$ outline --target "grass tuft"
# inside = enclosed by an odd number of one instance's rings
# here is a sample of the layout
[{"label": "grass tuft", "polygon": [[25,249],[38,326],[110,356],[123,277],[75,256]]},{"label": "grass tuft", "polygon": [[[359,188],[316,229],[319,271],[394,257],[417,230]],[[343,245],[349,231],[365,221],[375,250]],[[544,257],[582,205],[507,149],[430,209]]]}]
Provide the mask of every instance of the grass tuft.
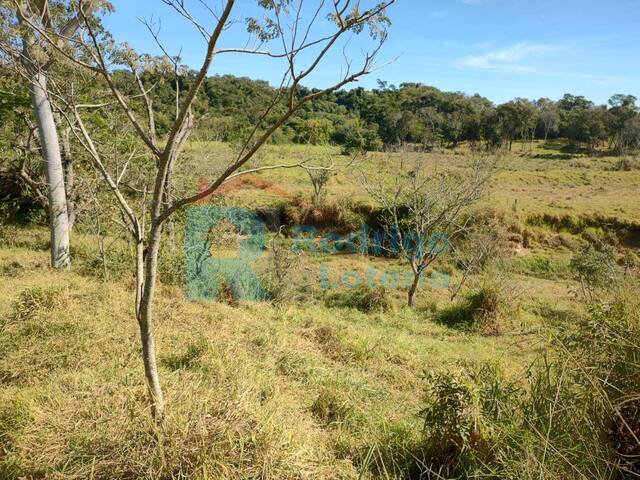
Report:
[{"label": "grass tuft", "polygon": [[349,308],[354,308],[366,313],[373,312],[387,312],[391,307],[391,303],[388,292],[385,288],[380,286],[372,288],[367,285],[361,285],[361,286],[343,291],[333,293],[327,296],[325,302],[328,307]]}]

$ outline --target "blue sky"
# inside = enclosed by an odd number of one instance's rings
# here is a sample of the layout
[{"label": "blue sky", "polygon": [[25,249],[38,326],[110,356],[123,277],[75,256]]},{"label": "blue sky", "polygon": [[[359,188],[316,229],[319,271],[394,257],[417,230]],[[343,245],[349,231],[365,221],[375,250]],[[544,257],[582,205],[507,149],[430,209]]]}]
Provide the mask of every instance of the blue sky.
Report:
[{"label": "blue sky", "polygon": [[[375,87],[379,78],[394,84],[405,82],[419,82],[448,91],[462,91],[469,94],[478,93],[498,103],[517,97],[557,99],[567,92],[587,97],[602,104],[614,93],[630,93],[640,98],[640,0],[398,0],[388,13],[393,22],[389,39],[379,59],[380,68],[358,83],[366,88]],[[173,54],[181,50],[183,62],[195,69],[201,60],[204,42],[195,29],[159,0],[111,0],[117,11],[106,18],[105,24],[118,41],[125,41],[141,52],[156,54],[160,51],[139,18],[159,20],[160,36],[166,48]],[[219,55],[214,62],[209,74],[231,74],[265,80],[278,85],[283,65],[274,60],[243,55]],[[304,83],[316,87],[328,86],[340,76],[344,63],[341,49],[323,63],[320,69]],[[221,47],[242,47],[247,42],[243,24],[239,23],[224,33]],[[365,36],[349,40],[347,54],[356,60],[372,44]],[[239,20],[256,14],[255,0],[238,0],[232,17]],[[213,22],[197,0],[187,1],[197,18],[208,26]],[[307,7],[303,12],[308,18],[317,0],[306,0]],[[205,0],[211,5],[220,6],[220,0]],[[326,30],[319,29],[314,33],[321,34]]]}]

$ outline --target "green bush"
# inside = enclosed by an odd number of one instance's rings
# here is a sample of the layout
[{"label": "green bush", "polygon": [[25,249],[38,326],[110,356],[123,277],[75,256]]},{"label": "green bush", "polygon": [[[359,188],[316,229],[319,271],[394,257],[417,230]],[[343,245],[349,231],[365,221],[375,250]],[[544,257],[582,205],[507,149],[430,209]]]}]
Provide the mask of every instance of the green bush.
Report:
[{"label": "green bush", "polygon": [[296,292],[296,286],[300,284],[300,278],[302,275],[302,252],[293,250],[289,244],[280,232],[272,239],[269,245],[264,265],[258,269],[257,273],[265,289],[270,300],[277,305],[294,299]]},{"label": "green bush", "polygon": [[365,223],[365,216],[357,210],[358,205],[347,201],[341,201],[339,202],[326,202],[317,206],[311,206],[301,202],[295,205],[289,205],[284,208],[284,212],[285,222],[289,227],[303,225],[321,229],[344,233],[348,233],[359,230]]},{"label": "green bush", "polygon": [[500,288],[490,283],[485,283],[477,289],[466,294],[463,300],[444,309],[438,312],[435,317],[436,321],[449,327],[476,331],[485,334],[497,334],[500,330],[499,320],[502,306],[504,302],[503,295]]},{"label": "green bush", "polygon": [[380,286],[372,288],[365,284],[345,291],[336,292],[331,294],[326,297],[325,302],[328,307],[350,308],[354,308],[366,313],[377,311],[388,311],[391,307],[391,303],[388,292],[385,288]]},{"label": "green bush", "polygon": [[465,366],[461,369],[430,374],[421,417],[424,423],[423,456],[429,461],[424,478],[517,478],[558,480],[568,478],[592,478],[596,479],[635,478],[640,474],[640,395],[640,297],[637,284],[620,289],[611,298],[601,298],[590,306],[590,320],[583,328],[566,332],[556,338],[556,353],[543,353],[519,383],[510,382],[497,368]]},{"label": "green bush", "polygon": [[584,298],[591,302],[595,300],[600,292],[606,291],[616,285],[620,277],[620,272],[616,262],[617,253],[614,247],[603,243],[599,247],[589,244],[578,249],[572,257],[569,263],[569,267],[573,274],[575,279],[580,285],[580,292]]},{"label": "green bush", "polygon": [[[501,429],[510,430],[521,392],[515,384],[507,381],[497,363],[475,364],[462,365],[460,370],[432,372],[427,375],[427,386],[424,398],[424,406],[419,415],[423,422],[423,449],[426,475],[420,478],[468,478],[470,473],[482,471],[482,466],[493,460],[493,450],[500,440]],[[438,475],[431,477],[429,473]]]}]

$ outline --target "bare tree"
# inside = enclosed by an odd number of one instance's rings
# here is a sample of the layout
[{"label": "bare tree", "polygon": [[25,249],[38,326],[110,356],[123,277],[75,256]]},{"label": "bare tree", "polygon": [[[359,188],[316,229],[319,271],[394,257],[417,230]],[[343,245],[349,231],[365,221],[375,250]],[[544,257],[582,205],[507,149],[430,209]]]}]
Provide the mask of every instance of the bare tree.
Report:
[{"label": "bare tree", "polygon": [[465,232],[470,216],[462,217],[468,208],[479,200],[494,170],[495,160],[480,157],[470,158],[467,168],[457,169],[441,165],[441,159],[407,152],[402,150],[395,154],[390,154],[385,160],[384,165],[393,171],[377,175],[369,171],[360,173],[359,177],[362,185],[383,208],[383,222],[386,236],[377,246],[403,258],[409,263],[413,275],[407,291],[407,304],[414,307],[416,294],[423,274],[442,254],[450,250],[452,242]]},{"label": "bare tree", "polygon": [[[42,47],[38,32],[45,29],[55,35],[57,48],[63,49],[73,38],[80,24],[79,15],[73,13],[72,3],[28,0],[14,0],[12,6],[2,7],[1,17],[5,34],[0,38],[0,51],[16,70],[26,78],[29,83],[32,104],[43,159],[46,182],[47,208],[49,215],[51,239],[51,264],[53,268],[69,268],[71,260],[70,255],[70,231],[69,204],[65,179],[65,171],[56,121],[49,94],[49,70],[54,62],[49,50]],[[79,3],[79,10],[84,16],[93,10],[96,2],[87,1]]]},{"label": "bare tree", "polygon": [[[129,232],[136,244],[136,291],[135,312],[140,331],[143,359],[151,406],[155,418],[159,423],[164,416],[165,403],[157,366],[153,319],[153,303],[157,280],[158,259],[166,221],[183,207],[209,197],[226,182],[241,175],[275,167],[271,166],[248,167],[248,163],[275,132],[306,104],[357,80],[371,71],[376,57],[387,37],[388,20],[385,9],[396,0],[388,0],[365,9],[361,3],[350,0],[317,1],[312,9],[303,5],[303,0],[259,0],[265,16],[261,19],[250,18],[245,22],[253,40],[239,48],[219,48],[220,37],[239,23],[231,19],[236,0],[201,2],[211,16],[205,21],[196,18],[181,0],[162,0],[165,4],[190,22],[206,41],[206,47],[201,65],[186,92],[180,97],[178,113],[165,139],[160,140],[154,132],[152,93],[138,81],[139,96],[147,107],[143,109],[146,121],[141,119],[132,99],[125,94],[112,75],[115,67],[131,64],[124,61],[120,50],[111,50],[94,21],[82,7],[85,2],[79,1],[77,12],[84,35],[83,40],[76,42],[74,55],[59,46],[60,34],[28,19],[24,23],[52,49],[69,62],[92,73],[107,87],[110,99],[126,117],[154,162],[153,182],[144,216],[135,212],[123,190],[122,172],[118,175],[109,170],[85,120],[78,99],[59,90],[54,93],[76,138],[86,150],[112,192],[126,220]],[[216,57],[225,53],[268,57],[283,64],[282,81],[272,100],[232,159],[207,187],[195,194],[174,200],[167,200],[167,190],[195,121],[191,108]],[[342,44],[345,61],[343,72],[333,85],[301,94],[300,85]],[[347,56],[346,44],[350,37],[366,29],[370,32],[374,44],[373,49],[364,55],[361,66],[355,69]],[[317,24],[327,19],[329,24],[319,34]],[[212,6],[221,3],[219,10]]]}]

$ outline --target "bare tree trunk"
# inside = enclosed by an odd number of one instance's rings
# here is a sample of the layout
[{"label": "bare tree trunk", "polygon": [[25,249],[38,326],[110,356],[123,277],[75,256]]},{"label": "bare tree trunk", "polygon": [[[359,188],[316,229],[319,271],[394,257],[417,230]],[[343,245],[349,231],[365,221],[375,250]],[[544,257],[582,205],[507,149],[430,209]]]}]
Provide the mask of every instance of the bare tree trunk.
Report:
[{"label": "bare tree trunk", "polygon": [[135,310],[136,318],[140,317],[139,316],[140,308],[143,290],[144,282],[144,246],[143,239],[139,237],[135,239],[136,241],[136,250],[135,279],[136,287],[135,306]]},{"label": "bare tree trunk", "polygon": [[[175,160],[170,160],[168,167],[167,178],[164,189],[164,205],[169,206],[173,199],[173,183],[172,178]],[[170,218],[165,222],[168,235],[170,248],[173,250],[175,245],[175,226],[172,218]]]},{"label": "bare tree trunk", "polygon": [[59,140],[52,108],[47,95],[47,75],[35,71],[31,85],[31,97],[37,124],[44,163],[45,176],[48,188],[47,193],[48,198],[51,240],[51,267],[56,268],[70,268],[70,256],[69,223],[64,175]]},{"label": "bare tree trunk", "polygon": [[73,194],[75,177],[74,172],[74,165],[71,157],[70,136],[70,129],[67,127],[62,133],[62,154],[64,171],[65,187],[67,202],[67,210],[69,227],[69,231],[72,232],[76,217],[75,211],[75,207]]},{"label": "bare tree trunk", "polygon": [[[143,268],[137,267],[137,275],[144,274],[143,284],[140,291],[139,307],[137,313],[137,318],[139,325],[145,373],[153,416],[157,423],[161,423],[164,416],[164,399],[157,366],[154,334],[153,329],[153,303],[157,273],[157,262],[160,244],[162,227],[154,225],[151,230]],[[140,254],[140,248],[143,244],[138,242],[138,258]],[[142,278],[137,279],[138,286]]]},{"label": "bare tree trunk", "polygon": [[416,294],[420,279],[420,274],[418,273],[414,273],[414,278],[408,292],[408,306],[412,308],[415,304],[415,294]]}]

